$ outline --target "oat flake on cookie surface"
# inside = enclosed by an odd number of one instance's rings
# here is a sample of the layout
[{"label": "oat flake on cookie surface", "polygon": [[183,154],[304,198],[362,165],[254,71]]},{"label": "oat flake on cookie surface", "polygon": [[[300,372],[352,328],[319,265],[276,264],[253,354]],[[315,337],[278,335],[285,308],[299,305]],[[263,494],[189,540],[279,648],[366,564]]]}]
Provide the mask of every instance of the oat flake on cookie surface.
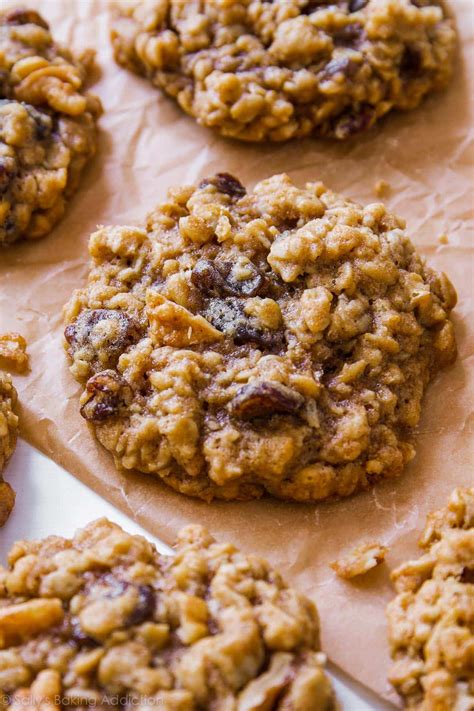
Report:
[{"label": "oat flake on cookie surface", "polygon": [[394,663],[390,673],[390,680],[409,709],[420,711],[471,711],[474,707],[474,488],[455,490],[445,508],[429,515],[420,545],[426,552],[417,560],[408,561],[393,572],[392,577],[398,596],[388,605],[389,642]]},{"label": "oat flake on cookie surface", "polygon": [[130,535],[103,518],[78,531],[72,540],[54,536],[38,541],[20,541],[10,551],[7,570],[0,568],[0,701],[0,708],[19,709],[87,708],[158,709],[165,711],[252,711],[329,711],[335,707],[332,689],[323,669],[326,656],[320,652],[318,615],[314,603],[283,583],[281,576],[262,559],[241,553],[229,544],[217,542],[200,526],[188,526],[179,533],[175,556],[161,556],[144,537]]},{"label": "oat flake on cookie surface", "polygon": [[451,77],[456,37],[453,21],[447,16],[443,2],[426,0],[296,0],[215,0],[209,1],[155,0],[151,2],[126,2],[118,6],[112,32],[114,54],[118,63],[144,76],[175,99],[184,110],[202,124],[216,129],[224,135],[249,141],[282,140],[314,134],[342,139],[369,128],[382,116],[393,109],[414,109],[429,92],[443,88]]},{"label": "oat flake on cookie surface", "polygon": [[95,130],[96,121],[101,112],[101,104],[97,97],[84,91],[84,85],[92,65],[93,53],[87,52],[77,59],[66,49],[55,45],[46,21],[36,11],[21,8],[0,11],[0,248],[21,239],[37,239],[47,234],[63,215],[66,201],[77,189],[83,167],[95,152],[96,141]]},{"label": "oat flake on cookie surface", "polygon": [[207,499],[251,499],[267,493],[286,499],[313,501],[333,496],[347,496],[386,477],[397,476],[414,454],[411,434],[419,419],[423,392],[430,378],[457,355],[453,327],[449,317],[457,296],[447,277],[428,268],[417,254],[404,229],[405,223],[377,203],[362,207],[314,182],[298,189],[286,175],[276,175],[257,184],[249,193],[235,177],[221,173],[196,185],[175,189],[148,217],[145,228],[124,226],[102,227],[89,238],[91,265],[87,285],[75,292],[65,310],[67,348],[72,361],[72,373],[85,386],[80,411],[119,466],[154,474],[182,493]]}]

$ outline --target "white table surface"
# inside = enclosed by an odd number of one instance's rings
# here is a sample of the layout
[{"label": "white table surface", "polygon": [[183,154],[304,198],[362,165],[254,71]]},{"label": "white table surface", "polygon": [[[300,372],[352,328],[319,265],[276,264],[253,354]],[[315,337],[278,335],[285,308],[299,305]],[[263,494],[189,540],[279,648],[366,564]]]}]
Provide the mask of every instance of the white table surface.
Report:
[{"label": "white table surface", "polygon": [[[8,551],[15,540],[37,538],[53,534],[70,537],[76,529],[99,517],[105,516],[121,525],[129,532],[145,535],[154,542],[161,553],[171,553],[170,548],[85,486],[66,471],[44,456],[25,442],[20,441],[5,473],[5,477],[17,492],[16,505],[7,523],[0,531],[0,562],[4,563]],[[380,699],[365,688],[348,678],[333,666],[329,665],[340,708],[346,711],[389,711],[395,707]],[[353,650],[357,655],[362,650]]]}]

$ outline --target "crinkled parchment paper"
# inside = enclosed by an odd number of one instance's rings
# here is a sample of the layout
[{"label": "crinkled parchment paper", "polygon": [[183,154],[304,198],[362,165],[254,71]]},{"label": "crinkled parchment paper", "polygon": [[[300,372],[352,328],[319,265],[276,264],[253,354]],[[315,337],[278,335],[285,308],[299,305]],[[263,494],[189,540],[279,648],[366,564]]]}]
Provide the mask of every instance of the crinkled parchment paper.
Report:
[{"label": "crinkled parchment paper", "polygon": [[[474,133],[472,122],[474,32],[472,0],[452,0],[461,36],[461,52],[453,84],[446,93],[430,97],[419,111],[390,116],[368,134],[345,144],[312,140],[283,145],[252,146],[224,140],[196,124],[148,83],[114,66],[108,40],[109,9],[106,3],[92,0],[30,1],[50,22],[56,37],[73,47],[95,46],[101,71],[94,88],[105,104],[98,153],[60,225],[44,240],[0,252],[0,332],[11,327],[29,338],[32,367],[30,375],[16,378],[22,405],[22,436],[168,543],[181,525],[193,520],[206,524],[217,537],[229,539],[268,558],[282,569],[288,579],[316,599],[321,614],[324,647],[336,664],[380,694],[390,696],[386,675],[389,663],[384,608],[392,593],[388,569],[416,552],[416,542],[427,511],[442,505],[452,488],[473,482],[473,454],[469,441],[473,396],[473,345],[472,174]],[[62,307],[75,287],[83,283],[87,273],[87,238],[99,223],[140,223],[155,203],[163,199],[169,186],[192,182],[219,171],[233,172],[248,186],[273,173],[285,171],[297,182],[321,178],[330,187],[362,202],[376,201],[372,188],[379,178],[390,182],[393,191],[384,202],[406,219],[412,239],[434,267],[448,272],[460,295],[455,319],[460,355],[455,366],[442,373],[428,391],[418,435],[418,454],[403,476],[348,500],[323,505],[295,505],[271,500],[232,504],[207,504],[185,498],[146,475],[117,473],[110,456],[95,442],[78,412],[79,388],[69,373],[62,345]],[[338,580],[328,564],[341,553],[362,542],[376,539],[390,547],[386,563],[353,583]],[[439,244],[441,234],[448,235],[448,244]]]}]

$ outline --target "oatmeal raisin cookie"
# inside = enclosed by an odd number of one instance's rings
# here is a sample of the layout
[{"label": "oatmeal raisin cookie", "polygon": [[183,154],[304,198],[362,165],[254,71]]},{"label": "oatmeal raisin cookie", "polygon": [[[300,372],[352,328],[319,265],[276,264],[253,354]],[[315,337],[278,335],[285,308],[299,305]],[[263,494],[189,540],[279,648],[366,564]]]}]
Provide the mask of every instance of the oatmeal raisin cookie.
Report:
[{"label": "oatmeal raisin cookie", "polygon": [[368,128],[391,109],[414,109],[427,93],[444,87],[451,77],[456,36],[452,20],[448,18],[442,0],[274,0],[244,0],[233,2],[186,2],[182,0],[156,0],[145,2],[125,2],[117,14],[112,33],[115,57],[118,63],[144,76],[175,99],[184,110],[202,124],[216,129],[224,135],[249,141],[282,140],[314,134],[342,139]]},{"label": "oatmeal raisin cookie", "polygon": [[160,556],[152,544],[140,536],[132,536],[103,518],[78,531],[72,540],[54,536],[41,541],[19,541],[10,552],[8,569],[0,569],[0,683],[5,707],[13,710],[28,705],[29,709],[84,707],[135,709],[161,708],[165,711],[257,711],[263,709],[306,711],[328,711],[334,707],[330,682],[323,671],[324,655],[320,652],[318,615],[312,602],[284,584],[279,574],[262,559],[240,553],[232,545],[218,543],[200,526],[189,526],[180,532],[175,556]]},{"label": "oatmeal raisin cookie", "polygon": [[223,172],[194,186],[171,190],[167,201],[150,213],[145,228],[122,226],[100,228],[90,239],[91,269],[87,285],[75,293],[66,309],[66,338],[74,376],[85,385],[80,411],[121,467],[155,474],[183,493],[203,498],[248,499],[267,493],[286,499],[309,501],[348,495],[383,478],[398,475],[414,454],[411,434],[420,417],[422,395],[431,377],[457,355],[453,327],[449,317],[457,296],[447,277],[431,270],[417,254],[404,229],[406,224],[378,203],[362,207],[314,182],[298,189],[285,174],[271,177],[247,192],[237,179]]},{"label": "oatmeal raisin cookie", "polygon": [[95,152],[95,123],[101,111],[99,98],[84,92],[84,85],[92,59],[92,53],[85,53],[81,59],[75,59],[68,50],[58,47],[53,41],[47,24],[36,11],[18,9],[0,12],[0,247],[11,244],[21,238],[36,239],[48,233],[63,214],[66,201],[77,188],[82,168]]},{"label": "oatmeal raisin cookie", "polygon": [[15,448],[16,444],[18,424],[18,418],[13,410],[17,397],[16,392],[9,375],[0,372],[0,527],[5,523],[13,507],[15,499],[15,495],[10,485],[2,480],[2,473]]},{"label": "oatmeal raisin cookie", "polygon": [[398,595],[388,606],[389,639],[394,663],[389,679],[405,702],[407,708],[422,711],[446,711],[474,709],[474,489],[455,489],[446,508],[429,516],[420,544],[426,552],[421,558],[405,563],[391,574]]}]

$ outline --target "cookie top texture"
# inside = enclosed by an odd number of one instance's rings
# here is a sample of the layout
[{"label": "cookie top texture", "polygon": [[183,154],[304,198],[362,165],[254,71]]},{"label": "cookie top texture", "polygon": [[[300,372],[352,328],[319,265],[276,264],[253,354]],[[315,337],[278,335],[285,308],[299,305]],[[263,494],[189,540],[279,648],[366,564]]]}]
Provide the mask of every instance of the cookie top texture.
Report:
[{"label": "cookie top texture", "polygon": [[96,143],[95,128],[96,121],[101,112],[101,104],[97,97],[84,91],[84,84],[93,64],[93,52],[85,52],[79,59],[54,42],[46,22],[36,11],[19,9],[0,12],[0,247],[9,245],[22,238],[36,239],[47,234],[63,215],[66,201],[77,188],[83,167],[95,152]]},{"label": "cookie top texture", "polygon": [[351,494],[384,478],[398,475],[414,454],[412,431],[420,417],[422,395],[429,380],[441,367],[452,362],[456,354],[454,331],[449,315],[457,296],[447,277],[427,267],[407,237],[404,222],[378,203],[362,207],[314,182],[297,188],[286,175],[277,175],[258,183],[250,193],[232,175],[221,173],[198,184],[169,191],[168,199],[149,215],[145,228],[122,226],[100,228],[90,239],[91,266],[87,285],[75,292],[65,310],[67,346],[74,376],[85,386],[80,411],[120,467],[152,473],[183,493],[203,498],[248,499],[267,493],[287,500],[310,501]]},{"label": "cookie top texture", "polygon": [[454,490],[446,508],[429,515],[420,543],[425,552],[418,560],[408,561],[393,572],[392,577],[398,596],[388,605],[389,641],[394,662],[389,678],[408,708],[420,711],[448,711],[474,708],[474,488]]},{"label": "cookie top texture", "polygon": [[200,526],[189,526],[180,532],[175,556],[161,556],[144,537],[130,535],[103,518],[78,531],[72,540],[53,536],[40,541],[17,542],[10,552],[7,569],[0,569],[0,677],[2,690],[15,709],[27,703],[30,709],[53,705],[57,708],[104,706],[104,699],[120,696],[120,708],[159,708],[168,711],[254,711],[270,707],[276,711],[329,711],[334,708],[331,685],[323,670],[325,656],[320,652],[318,615],[312,601],[285,585],[279,574],[262,559],[238,552],[231,544],[218,543]]},{"label": "cookie top texture", "polygon": [[443,3],[424,0],[279,0],[222,1],[198,3],[175,0],[156,0],[152,2],[126,2],[117,10],[112,32],[112,40],[116,62],[145,77],[176,100],[181,107],[201,124],[215,129],[225,136],[251,141],[279,141],[311,135],[328,136],[343,139],[370,128],[378,119],[393,109],[409,110],[418,106],[426,94],[446,86],[452,74],[456,37],[453,21],[447,16]]}]

